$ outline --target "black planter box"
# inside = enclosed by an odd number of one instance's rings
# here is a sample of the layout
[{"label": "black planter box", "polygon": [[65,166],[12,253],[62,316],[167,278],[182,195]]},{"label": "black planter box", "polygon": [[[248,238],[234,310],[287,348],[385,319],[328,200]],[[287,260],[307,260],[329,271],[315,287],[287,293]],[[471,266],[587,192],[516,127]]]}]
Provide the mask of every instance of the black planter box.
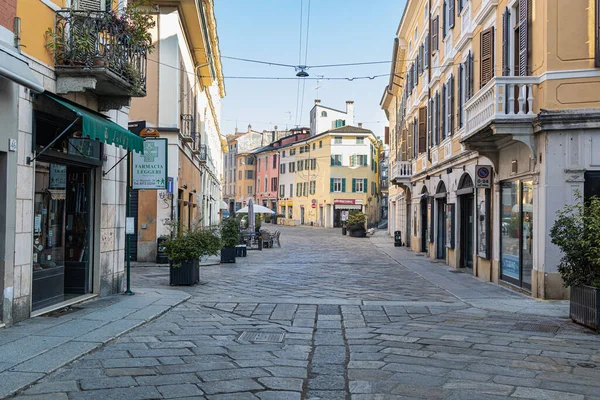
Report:
[{"label": "black planter box", "polygon": [[575,322],[590,328],[600,333],[600,289],[589,286],[575,286],[570,288],[570,318]]},{"label": "black planter box", "polygon": [[349,236],[354,237],[366,237],[366,230],[362,229],[364,230],[349,230]]},{"label": "black planter box", "polygon": [[176,268],[171,262],[170,269],[170,286],[183,285],[193,285],[199,282],[199,272],[198,261],[191,261],[182,263]]},{"label": "black planter box", "polygon": [[234,247],[225,247],[221,249],[221,263],[234,263],[237,261],[235,260],[236,254],[236,248]]},{"label": "black planter box", "polygon": [[247,255],[247,246],[245,245],[239,245],[235,247],[236,251],[236,257],[246,257]]}]

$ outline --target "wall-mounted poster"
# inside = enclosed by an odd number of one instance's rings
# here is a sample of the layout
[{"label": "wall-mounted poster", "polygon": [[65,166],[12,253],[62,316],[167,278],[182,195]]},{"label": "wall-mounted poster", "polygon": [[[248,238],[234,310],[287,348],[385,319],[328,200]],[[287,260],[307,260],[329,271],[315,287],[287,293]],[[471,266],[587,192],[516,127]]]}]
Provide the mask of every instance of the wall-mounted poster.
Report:
[{"label": "wall-mounted poster", "polygon": [[478,256],[485,259],[489,259],[490,235],[490,189],[478,188],[476,197],[477,207],[476,205],[477,213],[476,221],[477,237],[477,252]]},{"label": "wall-mounted poster", "polygon": [[446,226],[445,225],[446,233],[446,247],[450,249],[454,249],[454,245],[455,241],[454,237],[455,229],[455,204],[445,204],[446,212],[446,218],[445,222]]}]

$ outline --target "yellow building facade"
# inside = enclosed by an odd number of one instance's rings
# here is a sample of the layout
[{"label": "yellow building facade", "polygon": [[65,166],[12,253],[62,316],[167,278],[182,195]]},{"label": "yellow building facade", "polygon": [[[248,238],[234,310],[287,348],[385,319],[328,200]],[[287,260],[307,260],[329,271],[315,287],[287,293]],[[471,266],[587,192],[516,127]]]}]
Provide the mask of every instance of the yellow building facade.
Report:
[{"label": "yellow building facade", "polygon": [[[287,157],[281,157],[281,164],[286,164],[286,174],[293,174],[293,190],[290,197],[290,191],[286,186],[283,201],[292,205],[292,213],[295,224],[325,227],[341,227],[349,211],[353,209],[363,211],[367,216],[367,224],[371,226],[378,222],[382,200],[380,191],[378,162],[383,143],[369,130],[352,126],[345,126],[316,135],[285,148]],[[290,182],[280,176],[280,182]],[[294,161],[289,161],[290,151]]]},{"label": "yellow building facade", "polygon": [[541,298],[564,298],[568,296],[557,271],[560,254],[548,237],[556,211],[566,204],[576,201],[576,191],[593,195],[600,180],[600,134],[596,110],[600,105],[596,2],[591,0],[409,0],[400,22],[393,48],[393,64],[381,104],[389,120],[390,132],[390,231],[400,230],[405,245],[434,259],[441,259],[453,267],[470,269],[480,278],[518,288]]}]

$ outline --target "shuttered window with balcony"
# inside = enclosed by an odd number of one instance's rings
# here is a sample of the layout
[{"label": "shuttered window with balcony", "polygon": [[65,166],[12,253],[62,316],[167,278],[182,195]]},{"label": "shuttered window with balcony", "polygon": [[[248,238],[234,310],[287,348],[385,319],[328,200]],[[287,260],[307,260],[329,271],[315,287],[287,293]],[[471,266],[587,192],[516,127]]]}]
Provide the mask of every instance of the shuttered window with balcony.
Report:
[{"label": "shuttered window with balcony", "polygon": [[510,76],[511,69],[510,68],[510,42],[511,26],[510,17],[511,15],[510,10],[507,6],[503,14],[502,37],[502,76]]},{"label": "shuttered window with balcony", "polygon": [[438,51],[439,49],[439,16],[436,16],[432,21],[431,25],[432,29],[431,36],[431,52]]},{"label": "shuttered window with balcony", "polygon": [[518,25],[518,32],[517,36],[519,45],[518,46],[519,50],[518,59],[518,67],[517,71],[519,76],[528,76],[530,72],[528,62],[528,46],[529,38],[528,27],[530,16],[530,8],[531,10],[530,0],[519,0]]},{"label": "shuttered window with balcony", "polygon": [[480,87],[485,86],[494,76],[494,28],[492,27],[482,32],[481,33],[481,55],[480,78]]}]

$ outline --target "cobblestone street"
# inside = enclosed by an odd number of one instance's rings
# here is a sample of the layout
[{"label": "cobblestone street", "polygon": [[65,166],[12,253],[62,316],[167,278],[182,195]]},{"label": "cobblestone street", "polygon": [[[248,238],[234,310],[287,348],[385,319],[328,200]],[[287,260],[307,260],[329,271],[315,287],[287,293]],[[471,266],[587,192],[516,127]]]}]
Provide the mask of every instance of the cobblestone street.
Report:
[{"label": "cobblestone street", "polygon": [[149,267],[134,268],[132,279],[136,287],[184,290],[191,298],[157,318],[55,372],[15,397],[21,399],[154,399],[158,398],[223,399],[327,399],[379,400],[390,399],[514,399],[567,400],[600,399],[600,336],[568,321],[568,302],[539,302],[497,285],[480,281],[465,273],[451,273],[444,264],[430,262],[420,255],[395,247],[383,231],[365,239],[342,236],[338,230],[282,227],[281,248],[251,251],[235,264],[207,266],[201,269],[201,285],[180,288],[168,287],[168,269]]}]

